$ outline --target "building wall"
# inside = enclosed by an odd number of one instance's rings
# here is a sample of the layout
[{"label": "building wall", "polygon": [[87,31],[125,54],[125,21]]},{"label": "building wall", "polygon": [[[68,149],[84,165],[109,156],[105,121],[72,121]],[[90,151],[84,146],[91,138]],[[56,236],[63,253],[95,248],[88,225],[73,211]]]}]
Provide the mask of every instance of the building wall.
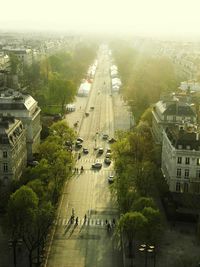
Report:
[{"label": "building wall", "polygon": [[200,151],[195,151],[183,149],[177,149],[172,146],[166,134],[167,133],[163,133],[162,157],[162,170],[165,178],[169,186],[169,190],[172,192],[181,192],[200,193]]},{"label": "building wall", "polygon": [[[27,159],[26,138],[26,130],[23,128],[19,136],[16,137],[15,140],[14,144],[8,143],[10,144],[1,144],[0,149],[0,178],[5,185],[9,183],[10,181],[15,180],[19,180],[22,174],[22,172],[25,168],[27,163]],[[18,121],[15,126],[15,130],[21,124],[21,123],[22,122]]]}]

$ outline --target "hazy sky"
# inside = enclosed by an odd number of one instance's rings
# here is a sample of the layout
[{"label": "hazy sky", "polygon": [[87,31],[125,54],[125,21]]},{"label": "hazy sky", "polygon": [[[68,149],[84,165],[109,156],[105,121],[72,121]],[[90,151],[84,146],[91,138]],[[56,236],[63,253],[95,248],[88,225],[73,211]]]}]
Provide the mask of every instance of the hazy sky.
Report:
[{"label": "hazy sky", "polygon": [[2,0],[0,4],[1,13],[0,18],[0,29],[13,29],[56,30],[69,31],[73,30],[91,32],[118,32],[142,34],[160,34],[164,35],[166,34],[181,35],[196,34],[200,36],[200,0],[6,0]]}]

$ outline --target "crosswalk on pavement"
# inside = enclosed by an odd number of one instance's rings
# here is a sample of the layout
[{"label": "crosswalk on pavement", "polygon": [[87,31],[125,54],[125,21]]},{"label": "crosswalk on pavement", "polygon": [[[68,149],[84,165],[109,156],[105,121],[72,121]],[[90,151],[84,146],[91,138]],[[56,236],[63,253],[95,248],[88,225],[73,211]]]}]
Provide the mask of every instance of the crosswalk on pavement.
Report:
[{"label": "crosswalk on pavement", "polygon": [[[107,220],[107,224],[106,221],[106,220],[97,218],[90,219],[92,218],[87,218],[86,221],[83,217],[82,219],[78,221],[78,225],[83,226],[81,225],[90,226],[106,226],[109,222],[111,226],[112,224],[112,219],[108,220]],[[56,224],[54,225],[61,226],[66,226],[71,224],[72,225],[72,224],[76,224],[75,220],[71,223],[70,218],[61,218],[54,222]]]}]

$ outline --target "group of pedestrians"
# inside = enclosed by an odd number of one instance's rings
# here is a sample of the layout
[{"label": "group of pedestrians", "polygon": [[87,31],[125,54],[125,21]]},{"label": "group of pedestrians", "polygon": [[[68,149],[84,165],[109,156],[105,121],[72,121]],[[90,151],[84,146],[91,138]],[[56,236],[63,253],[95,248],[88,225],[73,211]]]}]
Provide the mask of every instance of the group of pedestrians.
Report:
[{"label": "group of pedestrians", "polygon": [[113,229],[111,228],[115,228],[116,222],[114,217],[112,221],[113,222],[108,222],[107,218],[105,221],[105,222],[107,229],[108,233],[109,232]]},{"label": "group of pedestrians", "polygon": [[[114,217],[112,220],[113,221],[108,221],[106,218],[105,223],[105,224],[107,228],[108,233],[109,232],[113,229],[114,229],[116,225],[116,221]],[[72,225],[75,221],[75,225],[77,226],[79,222],[79,220],[78,215],[75,219],[75,211],[73,207],[72,209],[72,213],[70,218],[70,222]],[[87,220],[87,216],[85,213],[84,218],[84,224],[85,224]]]}]

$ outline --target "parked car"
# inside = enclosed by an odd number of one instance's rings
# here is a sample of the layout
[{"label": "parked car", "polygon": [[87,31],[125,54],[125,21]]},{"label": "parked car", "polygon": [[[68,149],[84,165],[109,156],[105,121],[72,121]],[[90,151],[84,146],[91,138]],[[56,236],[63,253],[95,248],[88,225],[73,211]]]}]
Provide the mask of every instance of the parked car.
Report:
[{"label": "parked car", "polygon": [[108,180],[108,184],[109,182],[110,184],[114,182],[114,175],[109,175],[107,179]]},{"label": "parked car", "polygon": [[104,162],[105,164],[110,165],[111,163],[111,159],[108,157],[107,156],[104,160]]},{"label": "parked car", "polygon": [[91,106],[90,109],[93,110],[94,110],[94,106]]},{"label": "parked car", "polygon": [[93,164],[92,165],[92,169],[101,169],[102,167],[102,163],[97,162]]},{"label": "parked car", "polygon": [[107,148],[106,153],[111,153],[111,149],[109,148]]},{"label": "parked car", "polygon": [[105,140],[107,140],[109,136],[108,134],[103,134],[102,138]]},{"label": "parked car", "polygon": [[104,150],[104,149],[100,147],[98,150],[98,154],[101,154],[99,155],[103,154]]},{"label": "parked car", "polygon": [[86,148],[83,148],[83,152],[84,154],[88,154],[89,152],[90,151]]}]

